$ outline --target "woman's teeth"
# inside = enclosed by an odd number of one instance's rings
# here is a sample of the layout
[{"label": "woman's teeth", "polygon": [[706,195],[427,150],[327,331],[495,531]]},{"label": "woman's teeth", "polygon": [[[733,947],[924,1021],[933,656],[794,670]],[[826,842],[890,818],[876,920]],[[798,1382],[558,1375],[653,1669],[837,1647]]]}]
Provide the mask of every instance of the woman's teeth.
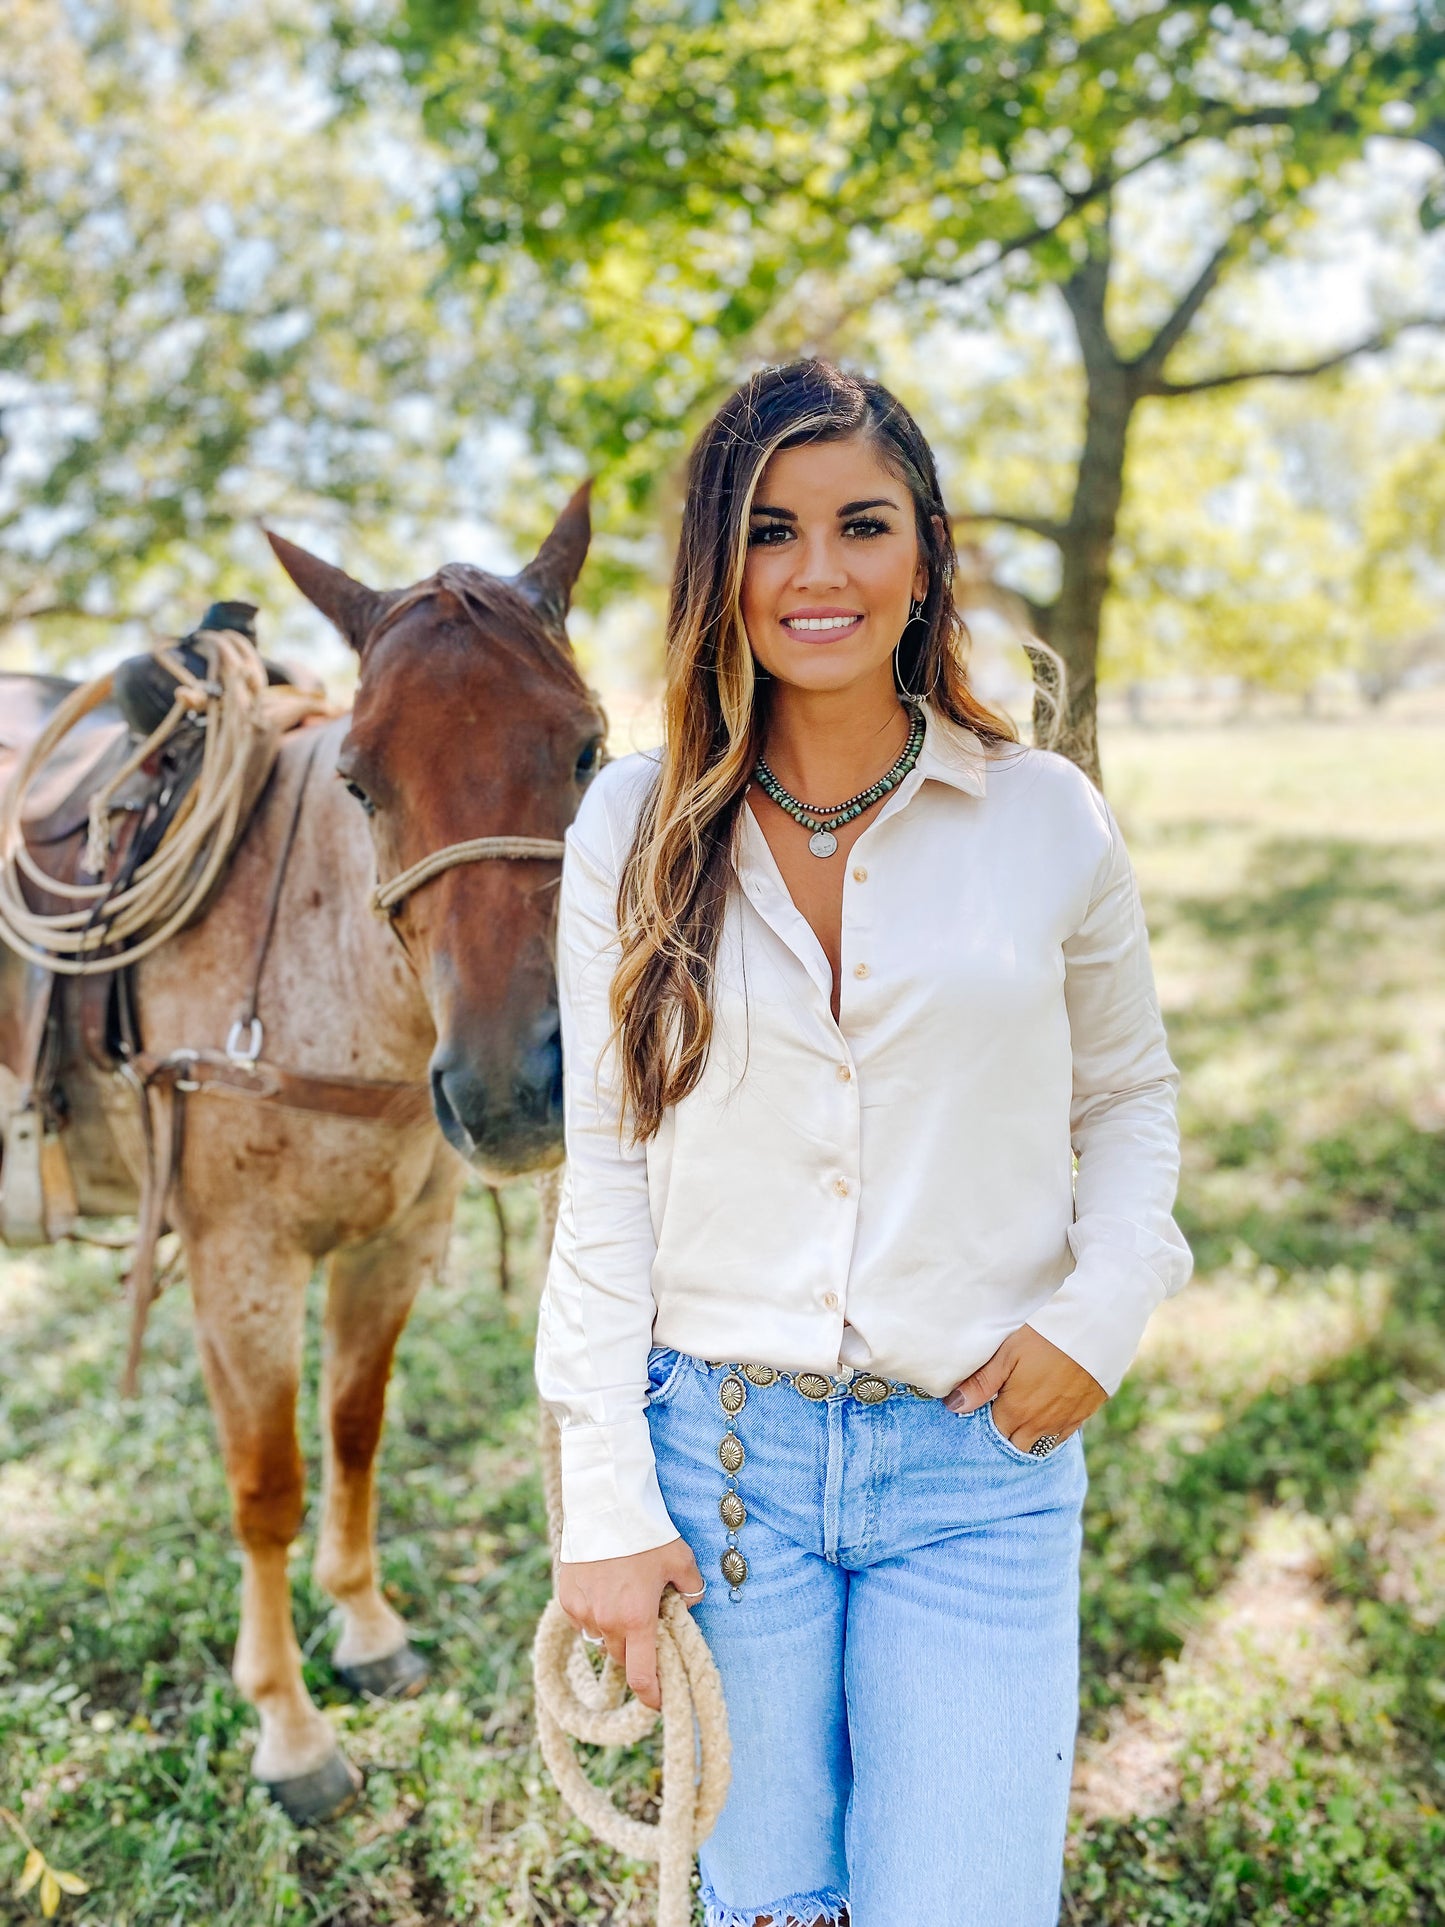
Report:
[{"label": "woman's teeth", "polygon": [[783,626],[802,631],[823,631],[850,627],[861,618],[857,615],[816,618],[783,618]]}]

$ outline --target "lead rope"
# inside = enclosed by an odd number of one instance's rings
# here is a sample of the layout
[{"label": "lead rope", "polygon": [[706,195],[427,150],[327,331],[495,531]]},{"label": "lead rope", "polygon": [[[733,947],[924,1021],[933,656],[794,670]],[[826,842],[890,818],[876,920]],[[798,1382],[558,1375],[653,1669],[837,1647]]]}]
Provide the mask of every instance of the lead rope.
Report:
[{"label": "lead rope", "polygon": [[[554,1595],[539,1621],[533,1651],[537,1730],[541,1753],[567,1806],[600,1840],[638,1860],[659,1861],[657,1927],[688,1927],[692,1914],[691,1877],[696,1847],[711,1832],[726,1798],[730,1775],[730,1749],[725,1701],[715,1662],[686,1605],[669,1584],[661,1601],[658,1631],[658,1660],[662,1702],[662,1787],[659,1818],[650,1824],[625,1815],[584,1773],[570,1741],[607,1746],[634,1746],[652,1730],[659,1715],[627,1692],[625,1674],[608,1656],[597,1674],[580,1637]],[[543,1405],[540,1424],[543,1485],[554,1574],[560,1555],[562,1526],[560,1432],[551,1412]],[[550,1251],[558,1204],[560,1172],[539,1176],[541,1251]]]}]

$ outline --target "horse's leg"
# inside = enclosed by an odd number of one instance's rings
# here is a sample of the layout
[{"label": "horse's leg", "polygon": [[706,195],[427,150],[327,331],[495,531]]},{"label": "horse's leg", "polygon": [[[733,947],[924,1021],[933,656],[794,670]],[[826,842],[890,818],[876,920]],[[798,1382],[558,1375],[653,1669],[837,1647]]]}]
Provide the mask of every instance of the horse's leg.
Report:
[{"label": "horse's leg", "polygon": [[342,1678],[358,1690],[395,1697],[419,1690],[426,1676],[426,1664],[408,1644],[406,1624],[381,1595],[377,1582],[375,1465],[394,1350],[421,1283],[438,1268],[445,1251],[458,1179],[455,1159],[443,1152],[431,1178],[411,1210],[374,1238],[333,1252],[328,1263],[323,1390],[326,1461],[323,1515],[314,1568],[317,1581],[339,1605],[343,1624],[334,1659]]},{"label": "horse's leg", "polygon": [[304,1501],[304,1470],[295,1429],[305,1301],[312,1259],[299,1249],[260,1242],[252,1229],[232,1226],[187,1241],[199,1352],[219,1432],[243,1562],[241,1619],[232,1672],[239,1692],[257,1709],[261,1730],[253,1758],[253,1774],[268,1784],[293,1820],[311,1820],[335,1811],[352,1797],[361,1780],[338,1750],[334,1733],[307,1694],[293,1621],[288,1571],[288,1551],[300,1525]]}]

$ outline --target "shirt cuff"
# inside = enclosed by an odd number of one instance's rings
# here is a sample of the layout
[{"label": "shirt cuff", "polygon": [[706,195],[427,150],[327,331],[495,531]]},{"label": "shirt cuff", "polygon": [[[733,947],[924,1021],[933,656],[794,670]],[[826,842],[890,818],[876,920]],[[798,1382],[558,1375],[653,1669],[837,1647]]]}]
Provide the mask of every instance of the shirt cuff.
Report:
[{"label": "shirt cuff", "polygon": [[625,1556],[664,1545],[679,1537],[661,1496],[646,1418],[637,1417],[610,1424],[560,1425],[563,1520],[561,1560],[570,1562]]},{"label": "shirt cuff", "polygon": [[1137,1351],[1149,1318],[1162,1300],[1182,1287],[1190,1275],[1193,1260],[1181,1235],[1175,1230],[1176,1245],[1137,1230],[1134,1238],[1158,1248],[1155,1260],[1124,1243],[1076,1239],[1080,1226],[1070,1230],[1070,1242],[1078,1253],[1078,1264],[1052,1297],[1025,1322],[1084,1368],[1111,1397],[1117,1391]]}]

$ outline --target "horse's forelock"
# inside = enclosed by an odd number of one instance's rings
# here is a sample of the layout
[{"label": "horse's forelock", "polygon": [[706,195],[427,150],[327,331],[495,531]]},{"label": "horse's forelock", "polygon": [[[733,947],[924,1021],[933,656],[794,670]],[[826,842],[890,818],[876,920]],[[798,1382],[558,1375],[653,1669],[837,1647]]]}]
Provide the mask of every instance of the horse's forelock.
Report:
[{"label": "horse's forelock", "polygon": [[445,592],[459,602],[483,638],[512,649],[522,644],[531,658],[540,655],[559,668],[585,693],[587,688],[564,636],[559,636],[546,622],[531,600],[514,584],[470,563],[447,563],[440,566],[433,576],[400,593],[366,638],[368,648],[420,603]]}]

